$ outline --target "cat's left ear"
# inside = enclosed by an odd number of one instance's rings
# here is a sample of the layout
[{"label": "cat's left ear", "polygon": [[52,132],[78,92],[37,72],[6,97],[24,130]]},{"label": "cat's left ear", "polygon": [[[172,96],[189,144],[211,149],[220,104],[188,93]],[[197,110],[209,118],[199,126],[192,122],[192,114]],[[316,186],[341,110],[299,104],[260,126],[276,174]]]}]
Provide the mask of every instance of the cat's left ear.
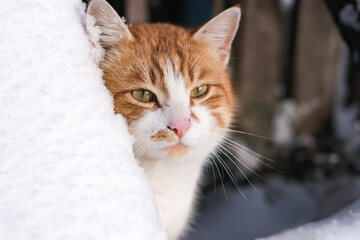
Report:
[{"label": "cat's left ear", "polygon": [[212,19],[195,32],[194,38],[205,42],[216,49],[221,62],[226,66],[229,60],[231,49],[231,44],[234,38],[238,28],[240,20],[241,15],[241,11],[239,6],[234,6],[224,11]]},{"label": "cat's left ear", "polygon": [[114,46],[123,38],[132,39],[132,36],[127,26],[123,20],[111,6],[111,5],[104,0],[91,0],[89,4],[87,9],[87,13],[95,18],[95,25],[99,27],[101,31],[100,38],[100,43],[104,49],[110,48]]}]

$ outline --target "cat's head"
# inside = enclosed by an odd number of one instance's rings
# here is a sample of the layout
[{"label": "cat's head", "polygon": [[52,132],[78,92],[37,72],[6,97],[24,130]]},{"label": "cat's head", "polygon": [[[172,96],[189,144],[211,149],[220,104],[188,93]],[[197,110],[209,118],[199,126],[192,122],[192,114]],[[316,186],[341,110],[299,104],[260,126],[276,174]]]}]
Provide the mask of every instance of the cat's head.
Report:
[{"label": "cat's head", "polygon": [[128,122],[129,130],[135,137],[135,154],[142,159],[157,159],[180,158],[189,154],[193,151],[207,154],[220,142],[231,122],[234,106],[233,91],[226,69],[230,54],[231,44],[236,33],[240,19],[240,10],[237,6],[230,8],[214,18],[195,31],[187,30],[183,28],[167,24],[143,24],[131,26],[127,26],[107,2],[103,0],[91,0],[88,9],[88,13],[95,17],[95,25],[101,29],[100,43],[107,50],[104,59],[100,65],[104,72],[105,84],[114,96],[115,112],[123,115]]}]

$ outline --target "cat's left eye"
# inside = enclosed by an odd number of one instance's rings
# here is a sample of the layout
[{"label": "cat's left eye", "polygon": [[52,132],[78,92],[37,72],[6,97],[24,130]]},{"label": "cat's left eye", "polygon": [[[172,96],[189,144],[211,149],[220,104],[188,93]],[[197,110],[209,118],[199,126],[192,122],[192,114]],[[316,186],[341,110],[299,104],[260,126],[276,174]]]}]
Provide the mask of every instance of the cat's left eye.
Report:
[{"label": "cat's left eye", "polygon": [[197,87],[193,89],[190,93],[191,97],[196,98],[196,97],[200,97],[206,94],[208,90],[208,85],[203,85],[198,87]]}]

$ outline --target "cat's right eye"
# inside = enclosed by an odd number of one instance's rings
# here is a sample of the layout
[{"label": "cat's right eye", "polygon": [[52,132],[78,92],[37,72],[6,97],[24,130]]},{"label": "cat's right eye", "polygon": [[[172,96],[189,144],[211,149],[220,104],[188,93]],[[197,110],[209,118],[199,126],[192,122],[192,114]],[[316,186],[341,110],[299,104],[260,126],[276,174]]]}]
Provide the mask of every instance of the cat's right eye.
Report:
[{"label": "cat's right eye", "polygon": [[156,97],[154,96],[156,95],[151,92],[147,90],[143,89],[138,89],[140,90],[135,90],[131,91],[132,94],[135,99],[141,102],[150,102],[155,101]]},{"label": "cat's right eye", "polygon": [[202,85],[200,86],[195,88],[190,92],[190,96],[194,98],[197,98],[205,95],[208,91],[208,85]]}]

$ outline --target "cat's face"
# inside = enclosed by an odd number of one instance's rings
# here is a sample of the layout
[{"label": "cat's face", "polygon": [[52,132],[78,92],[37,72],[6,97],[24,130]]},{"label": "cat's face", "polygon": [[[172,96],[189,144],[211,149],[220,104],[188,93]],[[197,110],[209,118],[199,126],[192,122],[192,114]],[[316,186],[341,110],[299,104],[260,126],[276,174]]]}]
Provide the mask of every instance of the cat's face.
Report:
[{"label": "cat's face", "polygon": [[96,17],[96,22],[104,34],[100,38],[102,44],[106,49],[106,55],[100,65],[104,72],[105,84],[112,93],[114,97],[115,112],[123,115],[127,120],[131,134],[135,137],[135,153],[141,159],[159,159],[180,158],[189,154],[193,151],[208,153],[220,142],[225,133],[225,129],[230,125],[233,112],[233,100],[232,89],[226,67],[229,57],[230,45],[236,31],[240,15],[238,8],[234,8],[224,16],[219,15],[194,33],[184,29],[167,24],[143,24],[129,27],[120,21],[118,26],[110,26],[104,19],[104,11],[114,14],[113,9],[107,9],[102,6],[104,10],[89,12]]}]

